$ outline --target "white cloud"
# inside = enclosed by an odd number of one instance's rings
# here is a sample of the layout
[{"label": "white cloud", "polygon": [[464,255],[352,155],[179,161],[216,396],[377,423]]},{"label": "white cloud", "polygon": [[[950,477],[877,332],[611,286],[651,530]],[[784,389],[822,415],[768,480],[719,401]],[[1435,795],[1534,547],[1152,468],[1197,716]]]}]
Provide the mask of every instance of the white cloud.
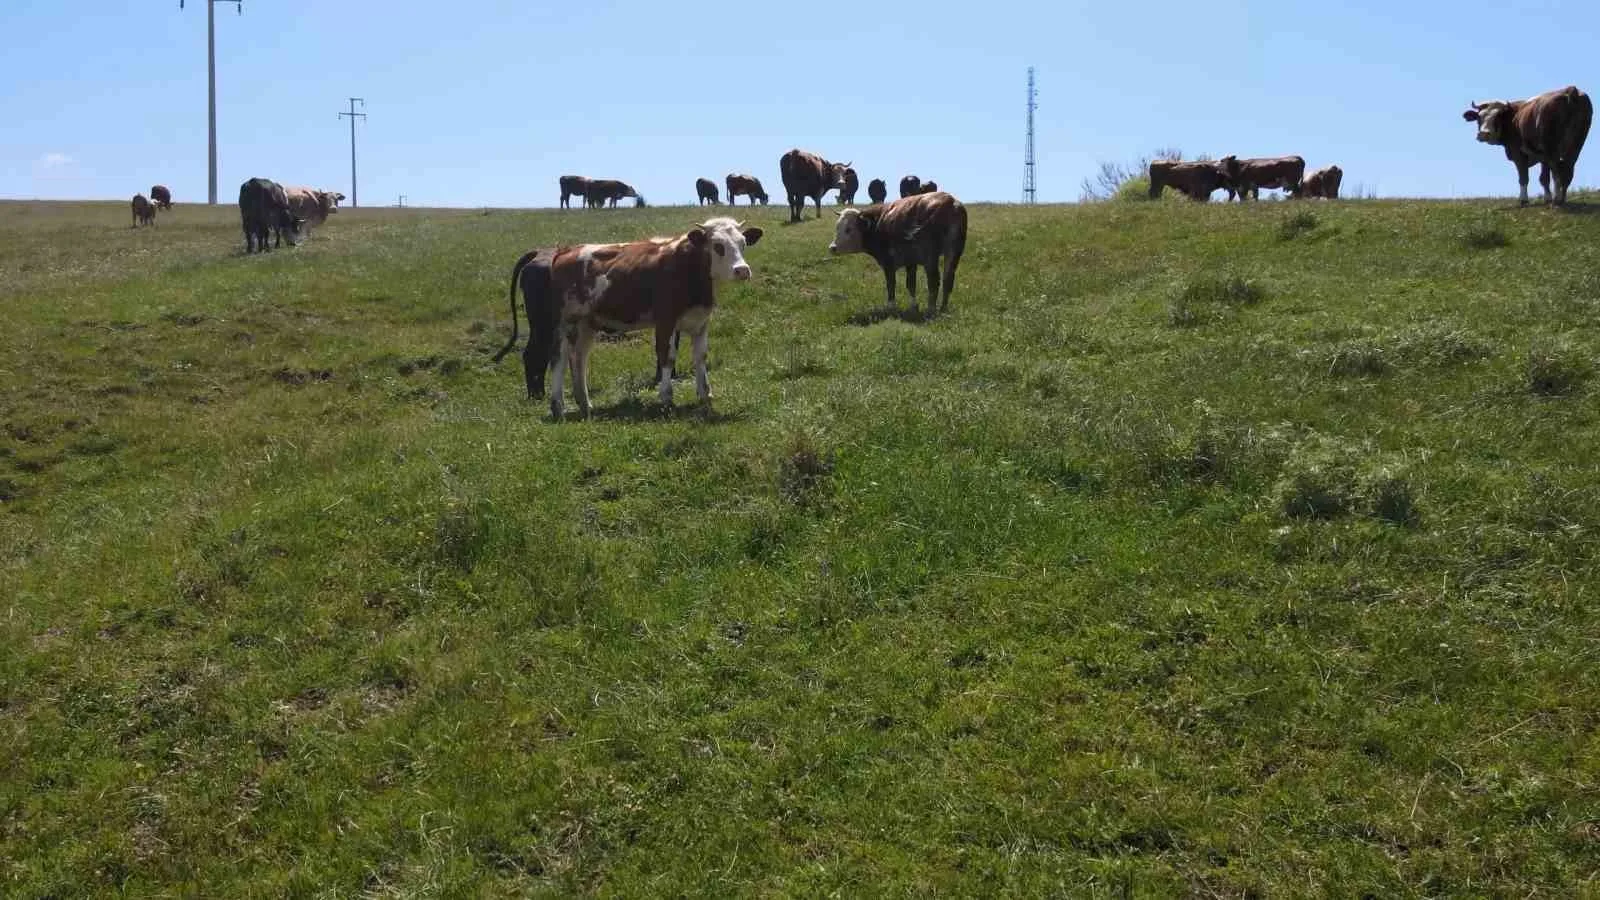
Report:
[{"label": "white cloud", "polygon": [[46,154],[40,158],[39,163],[43,168],[50,169],[63,167],[71,164],[76,161],[67,154],[56,152],[52,152]]}]

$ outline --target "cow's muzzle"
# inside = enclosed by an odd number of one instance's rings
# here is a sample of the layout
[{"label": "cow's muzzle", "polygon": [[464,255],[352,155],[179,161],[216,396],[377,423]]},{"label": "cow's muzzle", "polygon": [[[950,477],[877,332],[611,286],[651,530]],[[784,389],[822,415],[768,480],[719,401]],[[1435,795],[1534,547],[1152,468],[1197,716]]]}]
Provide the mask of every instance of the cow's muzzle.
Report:
[{"label": "cow's muzzle", "polygon": [[752,274],[750,267],[746,265],[735,266],[732,273],[735,280],[747,280],[751,278]]}]

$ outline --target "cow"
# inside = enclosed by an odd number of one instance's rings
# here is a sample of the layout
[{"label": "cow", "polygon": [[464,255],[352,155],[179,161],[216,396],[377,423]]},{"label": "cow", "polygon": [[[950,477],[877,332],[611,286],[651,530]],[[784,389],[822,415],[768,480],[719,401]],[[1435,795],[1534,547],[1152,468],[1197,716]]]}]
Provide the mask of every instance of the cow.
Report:
[{"label": "cow", "polygon": [[561,193],[560,200],[560,208],[570,208],[570,196],[576,196],[582,199],[586,199],[589,179],[576,175],[562,175],[559,179]]},{"label": "cow", "polygon": [[814,201],[819,219],[821,199],[826,192],[843,186],[846,171],[851,163],[836,164],[816,155],[793,148],[780,158],[780,172],[787,194],[790,211],[790,222],[797,223],[801,220],[805,200],[809,198]]},{"label": "cow", "polygon": [[922,185],[921,179],[917,176],[913,175],[907,175],[902,178],[899,185],[900,197],[904,198],[921,193]]},{"label": "cow", "polygon": [[[588,182],[585,196],[587,205],[592,208],[599,208],[608,205],[615,209],[618,199],[634,197],[637,201],[642,201],[634,188],[624,182],[608,179],[593,179]],[[636,206],[643,203],[636,202]]]},{"label": "cow", "polygon": [[1260,188],[1280,189],[1293,193],[1298,187],[1304,176],[1305,163],[1302,157],[1256,158],[1240,160],[1230,154],[1217,162],[1225,177],[1224,187],[1228,190],[1230,201],[1237,194],[1239,200],[1258,199]]},{"label": "cow", "polygon": [[[963,204],[947,192],[914,195],[888,204],[859,209],[849,208],[839,213],[834,241],[829,248],[831,255],[841,255],[862,252],[872,256],[879,264],[884,274],[889,308],[895,307],[895,271],[904,266],[912,311],[916,311],[916,266],[920,263],[926,271],[929,315],[946,310],[954,287],[956,270],[964,250],[967,234],[967,214]],[[942,292],[939,265],[941,256],[944,261]]]},{"label": "cow", "polygon": [[1194,201],[1205,202],[1215,190],[1225,185],[1226,177],[1220,165],[1211,161],[1188,162],[1173,160],[1156,160],[1149,164],[1149,199],[1154,200],[1159,199],[1165,187],[1170,187],[1184,194]]},{"label": "cow", "polygon": [[302,220],[308,234],[313,227],[319,227],[325,223],[329,215],[338,211],[338,203],[346,197],[340,192],[323,191],[304,186],[283,186],[293,216]]},{"label": "cow", "polygon": [[131,207],[133,219],[132,227],[136,228],[142,225],[153,225],[156,217],[156,206],[141,193],[136,193],[131,201]]},{"label": "cow", "polygon": [[758,243],[764,233],[760,227],[746,228],[731,218],[713,218],[679,236],[613,244],[591,244],[530,251],[519,259],[512,270],[510,300],[513,328],[511,340],[494,357],[498,363],[517,343],[516,292],[521,287],[531,335],[522,355],[529,398],[543,397],[546,372],[551,370],[550,413],[557,421],[564,415],[564,377],[570,362],[574,399],[586,417],[591,408],[587,384],[587,360],[597,333],[654,329],[660,402],[672,404],[672,338],[680,330],[691,336],[697,396],[705,407],[712,401],[707,373],[708,325],[715,306],[715,286],[718,281],[750,279],[752,272],[744,257],[745,249]]},{"label": "cow", "polygon": [[701,205],[708,203],[712,205],[720,205],[717,185],[709,179],[699,177],[696,181],[696,189],[699,201]]},{"label": "cow", "polygon": [[875,204],[881,204],[887,199],[887,192],[886,183],[881,179],[874,179],[867,185],[868,196],[871,202]]},{"label": "cow", "polygon": [[854,204],[856,194],[860,186],[858,174],[853,168],[845,168],[843,182],[837,196],[837,202],[841,205],[849,206]]},{"label": "cow", "polygon": [[275,246],[281,246],[284,230],[289,232],[291,244],[298,243],[304,221],[293,216],[284,187],[269,179],[253,178],[240,185],[239,204],[243,228],[247,243],[247,254],[257,249],[266,253],[268,232],[273,231],[275,238]]},{"label": "cow", "polygon": [[1338,199],[1340,186],[1342,181],[1342,169],[1336,165],[1331,165],[1315,171],[1306,176],[1295,189],[1291,190],[1290,196],[1296,198],[1308,197],[1334,200]]},{"label": "cow", "polygon": [[939,192],[939,188],[936,182],[930,180],[924,183],[920,192],[926,194]]},{"label": "cow", "polygon": [[[1520,188],[1519,201],[1524,206],[1529,203],[1528,186],[1530,169],[1535,164],[1540,165],[1540,182],[1545,203],[1558,206],[1565,204],[1577,162],[1592,122],[1593,108],[1589,97],[1574,86],[1569,86],[1520,101],[1485,101],[1472,104],[1463,114],[1464,120],[1478,123],[1477,141],[1502,146],[1506,156],[1517,168]],[[1552,174],[1554,178],[1554,191],[1552,195]]]},{"label": "cow", "polygon": [[742,194],[748,197],[752,206],[758,200],[763,205],[768,204],[769,198],[758,179],[752,176],[734,173],[730,173],[725,180],[729,206],[736,205],[735,197]]},{"label": "cow", "polygon": [[170,210],[172,206],[172,198],[168,186],[158,184],[153,186],[150,191],[150,199],[159,209],[166,210]]}]

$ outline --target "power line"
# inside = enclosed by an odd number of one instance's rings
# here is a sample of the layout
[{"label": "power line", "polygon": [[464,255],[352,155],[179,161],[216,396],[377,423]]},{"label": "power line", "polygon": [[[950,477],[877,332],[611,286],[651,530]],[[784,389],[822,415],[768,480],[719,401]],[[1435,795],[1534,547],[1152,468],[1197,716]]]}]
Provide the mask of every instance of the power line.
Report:
[{"label": "power line", "polygon": [[1028,78],[1027,89],[1027,124],[1024,172],[1023,203],[1031,205],[1036,203],[1036,178],[1035,131],[1034,119],[1037,106],[1037,92],[1035,84],[1035,69],[1030,66],[1027,71]]},{"label": "power line", "polygon": [[[208,203],[216,206],[218,199],[217,149],[216,130],[216,100],[214,6],[219,2],[235,2],[238,14],[242,16],[242,0],[206,0],[208,15],[207,19],[208,39],[208,190]],[[185,8],[185,0],[180,0],[180,10]]]},{"label": "power line", "polygon": [[348,117],[350,121],[351,137],[351,208],[358,207],[355,127],[357,118],[366,119],[368,114],[361,112],[355,112],[356,104],[360,103],[364,110],[365,102],[363,98],[349,97],[350,110],[346,112],[342,111],[338,114],[340,118]]}]

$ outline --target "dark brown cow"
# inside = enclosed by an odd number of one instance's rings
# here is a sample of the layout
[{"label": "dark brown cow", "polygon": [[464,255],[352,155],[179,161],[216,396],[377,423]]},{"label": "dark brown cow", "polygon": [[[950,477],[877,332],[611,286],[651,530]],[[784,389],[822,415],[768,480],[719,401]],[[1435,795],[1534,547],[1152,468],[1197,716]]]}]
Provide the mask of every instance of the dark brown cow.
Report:
[{"label": "dark brown cow", "polygon": [[[1528,204],[1529,171],[1534,164],[1540,165],[1540,180],[1545,204],[1564,205],[1580,154],[1592,122],[1593,109],[1590,97],[1571,85],[1521,101],[1486,101],[1472,104],[1463,115],[1468,122],[1478,122],[1477,141],[1503,146],[1506,157],[1517,167],[1522,205]],[[1555,182],[1553,195],[1551,181],[1552,173]]]},{"label": "dark brown cow", "polygon": [[900,197],[904,198],[921,193],[922,185],[921,179],[917,176],[913,175],[907,175],[902,178],[899,185]]},{"label": "dark brown cow", "polygon": [[1195,201],[1206,202],[1212,193],[1224,185],[1226,178],[1218,163],[1208,161],[1186,162],[1171,160],[1156,160],[1149,165],[1149,199],[1159,199],[1165,187],[1171,187]]},{"label": "dark brown cow", "polygon": [[699,177],[696,181],[696,188],[699,204],[704,205],[708,203],[712,205],[720,205],[717,185],[709,179]]},{"label": "dark brown cow", "polygon": [[762,228],[744,228],[731,218],[714,218],[675,238],[657,238],[627,243],[571,246],[531,251],[518,260],[512,272],[510,299],[513,328],[511,340],[494,358],[499,362],[517,342],[516,292],[520,283],[531,333],[523,357],[529,399],[543,396],[546,371],[553,369],[550,396],[551,415],[558,419],[564,414],[564,376],[570,360],[575,401],[586,416],[591,408],[587,384],[587,359],[597,334],[654,328],[660,401],[672,404],[672,338],[679,329],[691,335],[697,394],[702,404],[710,405],[711,392],[707,375],[708,324],[715,305],[715,283],[724,280],[746,280],[752,276],[743,251],[761,240]]},{"label": "dark brown cow", "polygon": [[1305,163],[1302,157],[1294,156],[1275,158],[1255,158],[1240,160],[1230,155],[1217,161],[1225,176],[1224,187],[1228,190],[1230,201],[1237,194],[1239,200],[1258,199],[1260,188],[1278,189],[1293,192],[1299,185],[1304,176]]},{"label": "dark brown cow", "polygon": [[[895,307],[895,270],[904,266],[912,310],[916,310],[916,265],[924,266],[928,285],[928,311],[931,315],[946,309],[955,283],[955,273],[964,250],[967,233],[967,213],[961,202],[947,193],[935,192],[901,199],[892,203],[842,211],[837,222],[835,239],[829,249],[832,254],[867,253],[879,263],[885,278],[888,306]],[[941,256],[944,261],[942,292],[939,265]]]},{"label": "dark brown cow", "polygon": [[1290,196],[1296,198],[1317,198],[1333,200],[1338,199],[1340,186],[1342,181],[1342,169],[1336,165],[1331,165],[1307,174],[1302,182],[1290,192]]},{"label": "dark brown cow", "polygon": [[853,205],[856,194],[860,187],[858,173],[852,168],[845,168],[843,183],[839,190],[837,197],[837,202],[842,205]]},{"label": "dark brown cow", "polygon": [[153,225],[156,217],[156,206],[141,193],[136,193],[131,201],[131,207],[133,219],[133,227],[137,228],[142,225]]},{"label": "dark brown cow", "polygon": [[170,210],[172,206],[172,199],[170,189],[164,185],[157,184],[151,187],[150,198],[158,208],[165,210]]},{"label": "dark brown cow", "polygon": [[589,179],[576,175],[562,175],[559,180],[561,193],[560,208],[570,208],[570,197],[575,196],[586,199]]},{"label": "dark brown cow", "polygon": [[887,190],[886,183],[881,179],[873,179],[869,184],[867,190],[870,201],[875,204],[881,204],[887,199]]},{"label": "dark brown cow", "polygon": [[736,195],[744,195],[750,198],[751,206],[758,200],[763,206],[768,203],[769,198],[759,180],[752,176],[734,173],[730,173],[725,180],[729,205],[734,206]]},{"label": "dark brown cow", "polygon": [[630,197],[640,199],[634,188],[624,182],[610,179],[593,179],[588,182],[585,195],[587,205],[591,208],[600,208],[609,204],[610,207],[615,208],[619,199]]},{"label": "dark brown cow", "polygon": [[830,162],[818,155],[792,148],[780,158],[780,174],[787,193],[791,222],[800,222],[805,200],[809,198],[814,201],[819,219],[821,199],[826,192],[843,186],[846,170],[850,168],[850,163],[839,164]]},{"label": "dark brown cow", "polygon": [[939,188],[936,182],[932,181],[926,181],[923,185],[919,193],[934,193],[939,191]]},{"label": "dark brown cow", "polygon": [[302,238],[304,221],[294,216],[284,188],[270,179],[252,178],[241,185],[239,199],[242,226],[247,240],[247,254],[255,250],[268,252],[267,239],[269,232],[274,235],[274,246],[281,246],[284,232],[288,232],[291,245],[298,244]]}]

